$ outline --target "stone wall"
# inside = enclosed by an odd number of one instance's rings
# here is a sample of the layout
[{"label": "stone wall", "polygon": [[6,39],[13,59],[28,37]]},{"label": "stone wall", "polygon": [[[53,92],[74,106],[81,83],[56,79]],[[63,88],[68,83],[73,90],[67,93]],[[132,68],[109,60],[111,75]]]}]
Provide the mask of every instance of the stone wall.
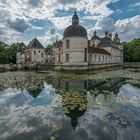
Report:
[{"label": "stone wall", "polygon": [[[67,37],[69,38],[65,38],[63,41],[63,49],[62,64],[72,65],[74,64],[76,65],[85,63],[85,49],[87,49],[88,43],[88,39],[83,37]],[[66,54],[69,54],[69,62],[66,62]],[[69,43],[69,48],[67,48],[66,43],[67,40],[69,40],[70,44]],[[87,56],[87,60],[88,62],[88,58]],[[88,57],[88,52],[87,55]]]},{"label": "stone wall", "polygon": [[124,62],[123,65],[124,68],[140,68],[140,62]]},{"label": "stone wall", "polygon": [[76,65],[70,65],[72,66],[66,65],[55,65],[55,70],[61,70],[64,71],[62,70],[67,71],[77,71],[81,70],[79,71],[87,70],[91,70],[100,69],[112,67],[121,67],[124,65],[121,63],[117,63],[119,64],[113,63],[109,63],[111,64],[95,64],[86,66],[84,65],[78,65],[80,66]]}]

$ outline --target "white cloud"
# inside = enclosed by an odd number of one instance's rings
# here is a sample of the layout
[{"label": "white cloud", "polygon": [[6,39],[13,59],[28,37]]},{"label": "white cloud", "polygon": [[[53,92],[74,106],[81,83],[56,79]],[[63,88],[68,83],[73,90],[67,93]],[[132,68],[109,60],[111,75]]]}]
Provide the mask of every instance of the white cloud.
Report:
[{"label": "white cloud", "polygon": [[66,16],[68,17],[55,17],[50,19],[53,23],[55,27],[59,30],[64,29],[69,25],[71,25],[71,18],[73,17],[70,16]]},{"label": "white cloud", "polygon": [[44,47],[45,47],[49,44],[53,44],[51,43],[54,42],[57,40],[61,40],[62,39],[62,35],[56,31],[56,33],[55,34],[51,34],[49,30],[48,32],[45,33],[47,34],[40,36],[37,37]]},{"label": "white cloud", "polygon": [[121,41],[130,41],[134,38],[136,38],[140,37],[140,15],[138,15],[136,16],[130,18],[119,20],[115,22],[114,21],[113,19],[109,18],[104,18],[98,19],[96,25],[95,23],[95,27],[88,29],[89,34],[90,38],[93,34],[93,31],[96,30],[97,30],[97,34],[100,36],[104,36],[104,31],[108,30],[109,31],[113,33],[114,35],[117,31],[121,39]]},{"label": "white cloud", "polygon": [[123,12],[122,10],[118,9],[115,11],[120,14]]},{"label": "white cloud", "polygon": [[110,32],[114,32],[116,29],[115,23],[113,19],[109,18],[102,18],[98,19],[94,27],[89,29],[88,28],[89,37],[93,36],[93,32],[96,30],[98,35],[102,37],[104,36],[104,32],[108,30]]},{"label": "white cloud", "polygon": [[131,8],[140,7],[140,2],[135,2],[137,3],[130,4],[129,7]]},{"label": "white cloud", "polygon": [[140,15],[139,15],[129,18],[121,20],[119,20],[115,23],[116,29],[116,30],[120,35],[121,39],[124,41],[129,41],[133,39],[133,38],[137,38],[140,37]]},{"label": "white cloud", "polygon": [[[78,12],[84,11],[83,14],[82,20],[90,19],[93,20],[97,20],[95,27],[88,28],[89,33],[90,32],[95,29],[98,30],[100,35],[103,35],[105,30],[109,30],[113,32],[117,27],[117,31],[121,33],[121,36],[123,40],[128,40],[134,36],[138,37],[139,33],[139,26],[134,23],[130,23],[134,25],[134,30],[137,29],[136,32],[136,36],[134,33],[135,31],[130,31],[132,32],[130,33],[122,34],[122,30],[126,30],[127,30],[128,26],[131,26],[126,23],[127,27],[123,27],[122,24],[125,24],[122,22],[126,22],[126,19],[118,21],[114,24],[112,19],[108,18],[114,11],[109,8],[108,6],[110,3],[114,3],[120,0],[65,0],[37,0],[39,1],[31,0],[12,0],[12,2],[9,0],[1,0],[0,7],[0,37],[2,41],[5,41],[9,43],[12,42],[20,40],[24,40],[26,39],[22,38],[24,33],[26,34],[26,31],[31,28],[31,33],[33,28],[34,30],[36,26],[32,26],[29,22],[34,19],[42,20],[40,19],[46,20],[44,19],[51,21],[56,29],[57,30],[62,30],[66,28],[67,26],[71,24],[71,16],[66,16],[66,15],[61,17],[55,16],[57,10],[59,9],[67,12],[72,9],[77,9]],[[45,45],[47,40],[53,40],[51,36],[43,35],[39,37],[42,41],[46,41],[45,42],[41,42]],[[63,36],[59,34],[57,34],[55,38],[59,38]],[[119,9],[116,10],[117,14],[123,12]],[[134,6],[139,6],[139,2],[134,4],[132,5]],[[137,24],[140,22],[136,20]],[[24,35],[27,36],[29,35]]]}]

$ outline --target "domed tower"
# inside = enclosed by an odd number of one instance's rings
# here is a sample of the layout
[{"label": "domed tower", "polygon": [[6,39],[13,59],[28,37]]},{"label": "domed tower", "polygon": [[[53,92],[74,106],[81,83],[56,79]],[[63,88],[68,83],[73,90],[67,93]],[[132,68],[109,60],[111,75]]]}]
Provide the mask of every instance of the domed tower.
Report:
[{"label": "domed tower", "polygon": [[83,26],[79,25],[79,18],[75,10],[73,17],[72,18],[72,25],[69,26],[65,29],[63,37],[63,65],[72,65],[76,66],[83,65],[87,65],[88,60],[86,59],[88,58],[87,55],[88,41],[87,32],[85,28]]},{"label": "domed tower", "polygon": [[94,31],[94,35],[92,37],[90,42],[90,46],[94,47],[98,47],[96,46],[100,43],[100,39],[97,35],[96,31]]}]

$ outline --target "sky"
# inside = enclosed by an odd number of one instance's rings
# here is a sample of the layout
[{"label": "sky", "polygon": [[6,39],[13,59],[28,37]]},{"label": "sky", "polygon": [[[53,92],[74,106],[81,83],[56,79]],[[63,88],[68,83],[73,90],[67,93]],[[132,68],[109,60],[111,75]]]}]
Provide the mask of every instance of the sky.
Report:
[{"label": "sky", "polygon": [[93,36],[93,33],[96,29],[98,36],[104,36],[104,31],[108,30],[113,33],[113,36],[117,31],[119,35],[122,42],[123,41],[130,41],[135,38],[140,38],[140,0],[0,0],[0,41],[3,41],[8,44],[12,44],[14,42],[25,42],[27,45],[35,36],[45,47],[50,43],[63,38],[63,33],[66,27],[70,25],[72,16],[76,8],[78,14],[80,18],[80,24],[84,26],[87,30],[89,39]]}]

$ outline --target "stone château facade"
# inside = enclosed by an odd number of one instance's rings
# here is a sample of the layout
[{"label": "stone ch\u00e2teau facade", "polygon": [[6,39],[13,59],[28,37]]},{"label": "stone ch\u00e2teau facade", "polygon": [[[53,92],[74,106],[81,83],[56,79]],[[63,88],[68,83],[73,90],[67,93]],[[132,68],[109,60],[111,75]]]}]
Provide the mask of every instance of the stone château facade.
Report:
[{"label": "stone ch\u00e2teau facade", "polygon": [[88,38],[87,31],[83,26],[79,25],[79,18],[76,12],[75,12],[72,18],[72,25],[68,26],[64,32],[63,39],[63,45],[61,46],[55,46],[54,49],[55,61],[56,69],[71,70],[82,70],[93,69],[97,67],[114,66],[118,65],[122,65],[123,61],[123,46],[120,41],[119,37],[117,33],[115,34],[114,38],[112,38],[112,34],[110,32],[106,31],[105,33],[105,37],[102,38],[98,37],[96,31],[95,31],[93,36],[89,41]]},{"label": "stone ch\u00e2teau facade", "polygon": [[37,39],[38,38],[34,38],[29,44],[26,48],[26,46],[23,46],[17,49],[17,64],[44,64],[51,61],[50,59],[52,59],[52,55],[50,58],[50,55],[45,52],[45,48],[43,46]]}]

